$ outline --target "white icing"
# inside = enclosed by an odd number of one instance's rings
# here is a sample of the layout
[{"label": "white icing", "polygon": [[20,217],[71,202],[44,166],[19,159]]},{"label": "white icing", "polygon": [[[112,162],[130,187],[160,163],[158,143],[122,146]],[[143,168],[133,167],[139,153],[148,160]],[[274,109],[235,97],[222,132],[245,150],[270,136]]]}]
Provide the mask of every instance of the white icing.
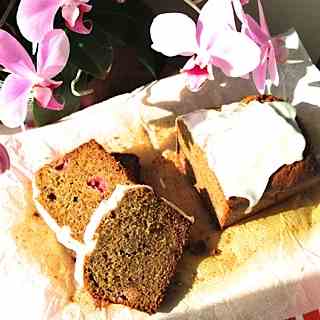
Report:
[{"label": "white icing", "polygon": [[69,249],[76,251],[80,250],[81,246],[82,246],[81,242],[78,241],[72,238],[71,233],[70,227],[66,226],[60,227],[55,220],[48,212],[40,203],[38,200],[37,200],[40,194],[40,190],[36,187],[36,185],[34,178],[32,182],[33,198],[34,204],[37,210],[37,211],[53,232],[55,232],[58,241],[63,245]]},{"label": "white icing", "polygon": [[95,234],[100,224],[106,215],[111,211],[116,209],[118,205],[125,195],[126,192],[130,187],[122,185],[118,185],[114,191],[109,199],[103,200],[93,213],[87,226],[84,235],[84,245],[82,249],[76,252],[75,277],[76,282],[79,287],[82,288],[84,284],[83,281],[83,272],[85,257],[92,252],[95,248],[97,240],[95,238]]},{"label": "white icing", "polygon": [[[147,185],[118,185],[112,194],[110,198],[101,202],[99,206],[94,212],[91,217],[90,221],[86,228],[84,235],[84,246],[82,250],[78,251],[76,255],[75,278],[77,284],[81,289],[83,286],[83,272],[85,260],[86,255],[90,254],[95,248],[97,240],[95,238],[95,233],[103,219],[112,211],[116,209],[128,191],[136,189],[143,188],[153,191],[151,187]],[[194,217],[191,217],[186,214],[180,209],[168,200],[161,198],[167,204],[176,210],[180,214],[193,223],[194,223]]]},{"label": "white icing", "polygon": [[[57,223],[39,202],[37,199],[39,196],[40,192],[36,185],[34,179],[32,183],[33,193],[33,199],[37,210],[41,216],[48,225],[55,233],[58,241],[66,247],[74,251],[76,255],[76,259],[74,275],[75,280],[78,287],[80,288],[84,287],[83,278],[84,265],[86,256],[92,253],[96,246],[97,240],[95,236],[97,230],[102,221],[111,211],[116,209],[121,201],[128,191],[136,189],[143,188],[153,191],[152,187],[145,185],[117,185],[110,198],[102,201],[92,214],[89,222],[85,230],[82,243],[72,238],[70,228],[67,226],[60,227]],[[160,198],[182,215],[193,223],[194,222],[194,218],[187,215],[180,209],[166,199]]]},{"label": "white icing", "polygon": [[249,200],[249,211],[257,204],[263,195],[269,179],[281,166],[290,164],[303,159],[303,154],[306,144],[305,140],[299,129],[295,119],[297,110],[287,102],[270,102],[260,103],[255,100],[246,105],[238,103],[222,106],[221,111],[209,110],[202,110],[180,117],[184,122],[191,133],[194,142],[203,150],[206,155],[210,169],[214,172],[227,199],[231,197],[242,197]]},{"label": "white icing", "polygon": [[[127,191],[141,187],[140,185],[131,186],[123,185],[117,185],[115,189],[110,198],[101,202],[98,208],[94,212],[91,216],[90,220],[86,228],[84,235],[84,242],[87,243],[91,241],[94,237],[94,235],[101,222],[106,215],[113,210],[115,210],[122,199],[125,195]],[[152,190],[150,186],[149,188]]]},{"label": "white icing", "polygon": [[83,288],[84,284],[83,279],[83,269],[85,261],[86,256],[90,254],[95,248],[96,244],[96,241],[90,241],[90,242],[83,244],[76,252],[76,260],[75,264],[74,277],[76,284],[78,288]]}]

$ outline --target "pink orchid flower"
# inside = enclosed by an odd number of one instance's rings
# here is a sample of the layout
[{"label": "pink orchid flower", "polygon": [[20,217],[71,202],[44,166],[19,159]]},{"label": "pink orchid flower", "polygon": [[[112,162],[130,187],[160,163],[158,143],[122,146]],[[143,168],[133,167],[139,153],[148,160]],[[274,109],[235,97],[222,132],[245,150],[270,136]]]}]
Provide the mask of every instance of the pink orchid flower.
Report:
[{"label": "pink orchid flower", "polygon": [[0,143],[0,174],[4,173],[5,171],[9,170],[10,166],[10,160],[9,155],[5,147]]},{"label": "pink orchid flower", "polygon": [[268,76],[273,84],[277,86],[279,85],[279,75],[277,65],[277,63],[284,63],[287,59],[288,55],[288,51],[285,47],[284,41],[279,37],[272,38],[269,31],[261,2],[258,0],[259,16],[260,26],[250,15],[246,15],[246,24],[243,24],[244,32],[261,47],[261,56],[259,65],[252,73],[253,80],[259,93],[264,93]]},{"label": "pink orchid flower", "polygon": [[150,32],[153,43],[152,48],[157,51],[171,57],[176,55],[191,56],[191,57],[181,71],[187,75],[187,83],[190,89],[194,91],[198,90],[205,80],[214,78],[212,68],[213,65],[218,67],[227,75],[233,77],[238,77],[246,74],[255,69],[259,63],[260,57],[260,49],[248,36],[236,30],[232,1],[225,1],[209,0],[202,9],[196,25],[192,19],[186,15],[181,13],[168,13],[158,15],[154,20],[151,26]]},{"label": "pink orchid flower", "polygon": [[62,71],[68,60],[70,48],[68,39],[64,31],[56,29],[48,33],[39,44],[37,56],[37,67],[36,69],[30,57],[26,51],[17,40],[5,31],[0,29],[0,64],[10,73],[5,80],[2,88],[0,92],[0,120],[7,126],[12,128],[21,126],[26,118],[29,94],[32,92],[34,97],[42,107],[54,110],[60,110],[64,107],[53,96],[52,90],[62,85],[62,81],[57,81],[51,80]]},{"label": "pink orchid flower", "polygon": [[83,34],[89,34],[92,29],[92,22],[87,28],[84,24],[83,19],[84,14],[90,12],[93,6],[87,4],[88,0],[21,0],[17,12],[17,23],[23,36],[35,45],[41,41],[42,37],[54,28],[54,20],[56,14],[60,7],[62,10],[62,15],[68,28],[75,32]]}]

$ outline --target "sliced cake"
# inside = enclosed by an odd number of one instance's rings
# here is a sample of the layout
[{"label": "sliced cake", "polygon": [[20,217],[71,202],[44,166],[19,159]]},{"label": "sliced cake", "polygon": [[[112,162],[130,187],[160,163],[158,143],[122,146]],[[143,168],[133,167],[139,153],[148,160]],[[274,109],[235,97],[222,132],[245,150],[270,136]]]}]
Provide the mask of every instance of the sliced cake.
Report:
[{"label": "sliced cake", "polygon": [[193,220],[168,201],[157,196],[151,187],[138,184],[140,168],[138,158],[129,154],[108,153],[93,140],[67,154],[62,158],[42,167],[36,174],[33,184],[33,196],[36,209],[55,233],[59,242],[73,251],[76,258],[75,279],[78,286],[90,293],[99,308],[109,303],[117,303],[151,313],[156,311],[175,272],[177,263],[181,257]]},{"label": "sliced cake", "polygon": [[211,211],[218,219],[221,227],[225,227],[266,207],[274,204],[320,181],[320,173],[319,166],[312,152],[312,148],[304,131],[299,124],[294,106],[276,97],[263,95],[247,97],[241,102],[223,106],[218,110],[201,110],[179,117],[176,123],[177,131],[178,151],[186,163],[188,174]]},{"label": "sliced cake", "polygon": [[138,182],[139,176],[139,161],[136,156],[127,154],[110,154],[100,145],[96,141],[92,140],[80,146],[60,159],[56,160],[51,163],[44,166],[36,173],[33,185],[33,195],[36,207],[39,213],[57,234],[63,235],[70,232],[73,239],[77,242],[83,241],[83,234],[93,212],[99,205],[102,200],[108,198],[114,190],[117,184],[132,184]]},{"label": "sliced cake", "polygon": [[102,202],[91,218],[84,235],[84,247],[77,251],[75,276],[78,284],[88,290],[95,300],[98,306],[103,306],[109,303],[118,303],[150,313],[155,312],[162,300],[167,287],[176,270],[176,266],[182,254],[193,219],[184,214],[181,210],[166,200],[155,195],[151,187],[142,185],[130,186],[123,186],[119,185],[109,199]]}]

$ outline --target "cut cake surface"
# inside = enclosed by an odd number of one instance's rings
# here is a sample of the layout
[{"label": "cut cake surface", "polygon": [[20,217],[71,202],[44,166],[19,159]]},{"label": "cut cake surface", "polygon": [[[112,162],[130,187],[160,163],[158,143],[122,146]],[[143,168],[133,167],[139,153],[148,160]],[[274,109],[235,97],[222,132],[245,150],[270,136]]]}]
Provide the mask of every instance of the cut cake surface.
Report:
[{"label": "cut cake surface", "polygon": [[[83,271],[84,286],[94,298],[98,306],[102,306],[111,302],[122,304],[150,313],[155,312],[162,300],[166,289],[175,272],[176,266],[181,256],[193,220],[182,213],[183,212],[167,201],[157,196],[150,187],[138,185],[129,187],[118,186],[110,199],[105,202],[111,201],[113,206],[112,210],[108,209],[95,232],[96,245],[93,251],[85,257]],[[113,198],[117,198],[116,202]]]},{"label": "cut cake surface", "polygon": [[[264,193],[257,205],[252,208],[250,212],[246,212],[250,202],[246,198],[236,197],[226,198],[219,182],[214,172],[209,167],[207,159],[203,151],[193,140],[192,135],[185,123],[182,116],[177,119],[177,147],[183,161],[185,161],[187,174],[192,180],[207,206],[210,211],[217,216],[220,226],[223,228],[251,215],[262,209],[277,203],[307,188],[320,181],[320,172],[319,165],[314,156],[312,151],[312,147],[301,125],[300,128],[306,138],[307,144],[304,154],[304,160],[297,161],[290,165],[284,165],[273,174],[270,178]],[[262,95],[264,96],[251,96],[244,98],[242,102],[246,104],[254,100],[261,102],[283,101],[275,96]],[[225,146],[231,148],[233,146]]]},{"label": "cut cake surface", "polygon": [[65,226],[69,227],[71,231],[71,235],[75,240],[82,241],[83,233],[90,219],[92,213],[103,199],[108,198],[114,190],[117,184],[132,184],[138,182],[139,174],[139,161],[136,156],[128,154],[110,154],[100,145],[96,141],[92,140],[80,146],[60,159],[54,161],[44,166],[36,173],[35,180],[35,185],[38,194],[36,200],[61,228]]},{"label": "cut cake surface", "polygon": [[150,313],[155,312],[164,297],[165,291],[176,270],[176,266],[182,254],[193,220],[168,201],[157,196],[150,186],[137,185],[140,175],[140,167],[138,158],[132,154],[108,153],[99,144],[92,140],[69,153],[60,159],[44,166],[37,172],[34,182],[34,197],[36,206],[40,214],[56,234],[58,241],[74,252],[76,258],[75,275],[76,283],[90,293],[99,308],[109,303],[118,303]]}]

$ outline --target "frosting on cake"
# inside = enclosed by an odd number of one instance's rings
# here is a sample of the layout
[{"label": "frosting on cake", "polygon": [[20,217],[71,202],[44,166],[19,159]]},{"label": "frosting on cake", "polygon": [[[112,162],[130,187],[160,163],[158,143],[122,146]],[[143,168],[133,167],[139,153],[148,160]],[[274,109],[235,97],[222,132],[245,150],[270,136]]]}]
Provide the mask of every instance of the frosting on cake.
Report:
[{"label": "frosting on cake", "polygon": [[[84,286],[83,279],[83,269],[85,261],[85,257],[91,253],[95,248],[97,243],[96,234],[98,228],[102,221],[112,210],[116,209],[121,201],[128,191],[139,188],[146,188],[150,190],[154,190],[150,186],[144,185],[117,185],[110,198],[101,201],[98,207],[93,212],[84,234],[82,243],[72,238],[70,227],[66,226],[61,227],[57,223],[50,215],[46,209],[41,205],[37,199],[39,196],[40,192],[36,185],[34,179],[32,184],[33,192],[33,198],[36,209],[40,215],[48,225],[55,233],[58,241],[66,247],[74,251],[76,255],[76,259],[74,277],[78,287],[82,288]],[[191,222],[194,223],[194,218],[189,216],[171,202],[163,198],[160,198]]]},{"label": "frosting on cake", "polygon": [[71,234],[71,230],[70,227],[66,226],[61,227],[58,224],[51,216],[46,209],[42,206],[38,200],[37,200],[40,194],[40,190],[37,188],[34,178],[32,181],[33,201],[36,209],[39,214],[47,224],[51,230],[55,232],[58,241],[65,246],[65,247],[74,251],[80,250],[82,244],[78,241],[72,238]]},{"label": "frosting on cake", "polygon": [[110,198],[102,201],[93,213],[87,226],[84,235],[84,245],[82,249],[77,251],[76,254],[75,275],[75,280],[78,286],[82,288],[84,284],[83,281],[83,268],[85,260],[86,255],[90,254],[94,249],[96,245],[96,241],[95,236],[96,231],[103,219],[108,213],[117,208],[118,205],[124,196],[126,192],[130,187],[122,185],[117,185],[116,189],[115,189]]},{"label": "frosting on cake", "polygon": [[85,256],[89,254],[94,250],[96,243],[94,236],[97,228],[107,213],[116,208],[126,192],[130,187],[122,185],[118,185],[110,198],[102,201],[94,211],[88,224],[84,236],[84,244],[74,239],[71,235],[71,231],[69,226],[59,226],[49,213],[40,203],[37,199],[40,195],[40,191],[36,186],[35,180],[32,181],[33,199],[37,211],[47,224],[51,230],[55,233],[58,241],[67,248],[73,250],[76,254],[76,260],[74,277],[76,282],[79,287],[83,287],[83,268]]},{"label": "frosting on cake", "polygon": [[191,133],[193,141],[201,148],[206,155],[209,167],[215,174],[226,198],[235,197],[241,197],[249,200],[248,212],[259,202],[265,190],[271,175],[284,165],[288,165],[303,159],[303,152],[306,146],[306,142],[295,120],[296,116],[296,109],[287,102],[263,102],[253,101],[248,104],[236,103],[222,106],[221,111],[211,110],[200,110],[180,117],[184,122]]},{"label": "frosting on cake", "polygon": [[[116,189],[115,189],[110,198],[102,201],[97,209],[93,213],[91,217],[90,221],[86,228],[84,235],[84,245],[81,249],[76,252],[75,279],[77,284],[80,288],[84,286],[83,279],[83,271],[85,260],[86,255],[90,254],[95,248],[97,240],[96,241],[95,235],[98,228],[102,221],[111,211],[116,209],[121,201],[128,191],[141,188],[146,188],[152,191],[154,190],[148,185],[134,185],[130,186],[126,185],[117,185]],[[171,202],[163,198],[160,198],[166,203],[182,215],[192,223],[194,223],[194,217],[189,216]]]}]

